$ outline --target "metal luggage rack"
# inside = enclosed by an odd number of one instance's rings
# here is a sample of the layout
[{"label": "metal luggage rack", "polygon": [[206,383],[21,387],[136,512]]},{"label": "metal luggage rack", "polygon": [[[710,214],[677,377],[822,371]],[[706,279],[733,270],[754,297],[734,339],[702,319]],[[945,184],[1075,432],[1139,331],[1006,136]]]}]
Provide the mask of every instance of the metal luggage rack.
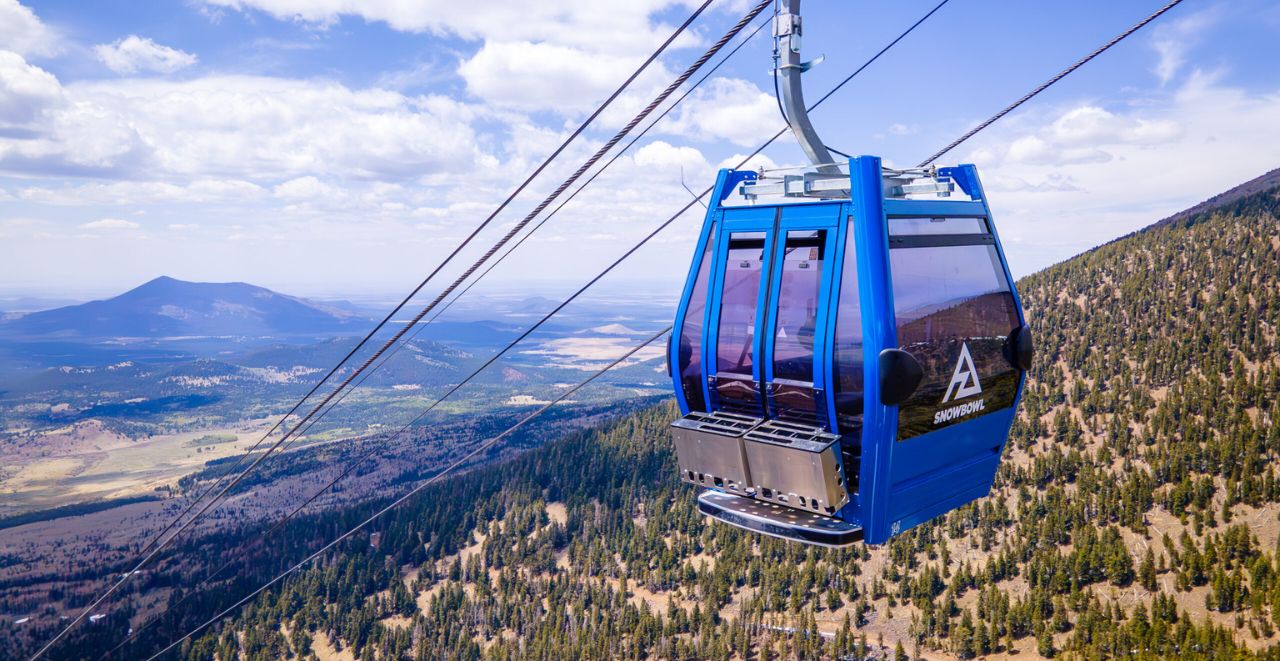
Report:
[{"label": "metal luggage rack", "polygon": [[694,411],[673,423],[672,432],[677,451],[679,473],[682,481],[747,497],[753,497],[790,507],[830,516],[849,501],[846,480],[838,455],[839,435],[805,425],[779,420],[768,420],[719,411],[708,413]]},{"label": "metal luggage rack", "polygon": [[672,424],[673,441],[677,447],[678,466],[681,478],[685,482],[701,486],[717,488],[748,495],[753,492],[743,436],[761,422],[758,418],[720,411],[708,413],[693,411]]},{"label": "metal luggage rack", "polygon": [[746,437],[755,440],[793,445],[800,448],[812,451],[817,451],[822,449],[839,439],[838,435],[810,426],[775,419],[762,422],[746,433]]},{"label": "metal luggage rack", "polygon": [[751,472],[756,498],[829,516],[849,501],[846,480],[836,447],[840,436],[821,429],[774,419],[763,421],[744,435],[744,447]]},{"label": "metal luggage rack", "polygon": [[721,411],[708,413],[697,411],[693,411],[684,417],[685,420],[696,422],[702,429],[732,434],[741,434],[745,433],[760,423],[759,419],[743,415]]}]

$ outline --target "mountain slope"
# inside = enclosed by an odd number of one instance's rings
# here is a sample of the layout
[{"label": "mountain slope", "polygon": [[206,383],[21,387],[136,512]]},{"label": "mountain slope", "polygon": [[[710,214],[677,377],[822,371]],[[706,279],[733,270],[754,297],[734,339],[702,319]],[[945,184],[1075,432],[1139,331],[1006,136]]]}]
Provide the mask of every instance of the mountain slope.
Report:
[{"label": "mountain slope", "polygon": [[1276,168],[1262,175],[1208,199],[1188,209],[1182,211],[1156,223],[1152,227],[1158,227],[1216,210],[1225,210],[1229,208],[1236,202],[1255,195],[1273,190],[1280,186],[1280,168]]},{"label": "mountain slope", "polygon": [[113,298],[29,314],[0,325],[0,334],[36,337],[44,339],[68,337],[91,338],[129,337],[159,338],[181,336],[225,336],[318,335],[359,331],[368,321],[350,311],[297,298],[245,283],[193,283],[166,277],[160,277]]},{"label": "mountain slope", "polygon": [[[1275,467],[1280,458],[1280,193],[1274,187],[1136,233],[1020,281],[1039,351],[993,496],[901,535],[883,547],[834,551],[781,543],[702,521],[693,503],[695,491],[678,483],[666,426],[676,413],[667,405],[434,486],[341,547],[340,552],[267,593],[181,651],[184,659],[262,659],[314,655],[324,658],[662,658],[741,659],[891,656],[897,644],[915,656],[941,658],[1066,656],[1073,658],[1276,658],[1280,653],[1280,483]],[[359,519],[369,510],[321,513],[291,525],[278,544],[207,594],[206,611],[184,611],[144,635],[135,652],[149,652]],[[129,613],[117,610],[117,631]]]}]

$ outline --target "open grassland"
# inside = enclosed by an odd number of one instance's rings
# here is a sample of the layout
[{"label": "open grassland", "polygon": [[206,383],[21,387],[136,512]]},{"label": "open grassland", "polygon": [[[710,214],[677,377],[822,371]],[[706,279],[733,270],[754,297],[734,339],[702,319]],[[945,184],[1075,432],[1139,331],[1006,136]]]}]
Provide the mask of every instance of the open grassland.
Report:
[{"label": "open grassland", "polygon": [[261,419],[246,421],[237,425],[197,431],[157,435],[133,440],[108,430],[93,420],[44,433],[28,442],[45,449],[48,453],[9,454],[3,457],[4,472],[0,476],[0,518],[73,504],[151,494],[175,485],[180,478],[201,468],[209,461],[237,454],[245,450],[269,428],[273,421]]}]

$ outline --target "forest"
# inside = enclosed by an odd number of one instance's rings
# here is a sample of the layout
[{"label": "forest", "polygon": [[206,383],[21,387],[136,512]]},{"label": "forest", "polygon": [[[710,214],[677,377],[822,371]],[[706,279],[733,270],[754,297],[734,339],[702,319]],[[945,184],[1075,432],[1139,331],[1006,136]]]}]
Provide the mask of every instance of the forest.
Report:
[{"label": "forest", "polygon": [[[1280,191],[1270,189],[1159,224],[1022,279],[1018,284],[1038,343],[1036,359],[992,495],[901,535],[884,546],[831,550],[788,544],[705,522],[695,510],[695,491],[678,483],[667,427],[677,411],[667,402],[594,430],[577,432],[505,462],[485,464],[426,490],[362,533],[173,651],[171,659],[362,659],[663,658],[696,659],[1053,657],[1075,659],[1131,658],[1280,659],[1280,356]],[[172,608],[148,625],[150,613],[120,607],[56,652],[63,658],[91,658],[118,645],[131,625],[136,633],[109,658],[144,658],[368,515],[386,500],[298,519],[268,541],[252,526],[177,551],[188,559],[137,583],[136,590],[165,590]],[[184,588],[229,560],[233,569],[195,593]]]}]

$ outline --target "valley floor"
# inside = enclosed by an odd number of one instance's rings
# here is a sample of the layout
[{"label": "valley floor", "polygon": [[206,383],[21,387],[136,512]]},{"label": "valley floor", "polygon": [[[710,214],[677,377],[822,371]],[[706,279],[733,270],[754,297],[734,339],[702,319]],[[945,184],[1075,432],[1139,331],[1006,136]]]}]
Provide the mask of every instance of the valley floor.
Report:
[{"label": "valley floor", "polygon": [[5,448],[5,466],[0,472],[0,519],[63,506],[166,492],[175,487],[180,478],[202,469],[207,462],[241,454],[270,428],[274,420],[249,420],[235,425],[133,439],[108,429],[96,420],[77,423],[13,441]]}]

